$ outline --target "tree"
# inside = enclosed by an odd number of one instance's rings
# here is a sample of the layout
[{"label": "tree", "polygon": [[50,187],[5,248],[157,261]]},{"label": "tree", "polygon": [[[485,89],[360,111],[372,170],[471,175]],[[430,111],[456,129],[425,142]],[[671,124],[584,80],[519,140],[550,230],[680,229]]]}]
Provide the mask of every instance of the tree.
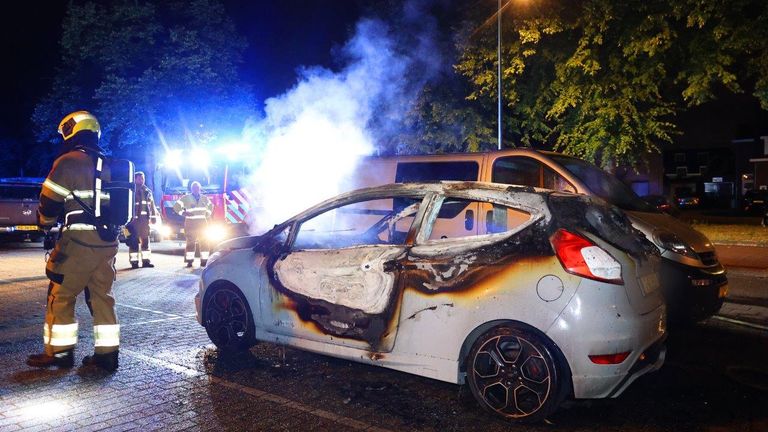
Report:
[{"label": "tree", "polygon": [[38,141],[57,143],[55,127],[62,116],[74,110],[87,109],[98,117],[102,126],[102,145],[108,150],[130,149],[131,153],[158,148],[164,139],[174,146],[184,142],[204,144],[209,141],[240,130],[254,107],[250,91],[238,78],[237,68],[246,45],[218,0],[199,0],[166,2],[147,0],[124,0],[115,2],[70,1],[64,21],[61,42],[61,62],[50,93],[36,106],[33,116]]},{"label": "tree", "polygon": [[[674,122],[675,115],[688,108],[712,99],[720,87],[735,92],[750,91],[768,110],[768,4],[762,0],[682,0],[675,2],[655,0],[584,0],[569,2],[550,0],[532,0],[526,5],[512,1],[504,17],[503,92],[506,105],[505,134],[517,144],[525,146],[545,144],[570,154],[592,160],[604,166],[643,163],[645,154],[659,151],[659,145],[671,141],[678,130]],[[456,70],[471,82],[470,100],[496,99],[496,50],[495,25],[485,25],[465,42]]]}]

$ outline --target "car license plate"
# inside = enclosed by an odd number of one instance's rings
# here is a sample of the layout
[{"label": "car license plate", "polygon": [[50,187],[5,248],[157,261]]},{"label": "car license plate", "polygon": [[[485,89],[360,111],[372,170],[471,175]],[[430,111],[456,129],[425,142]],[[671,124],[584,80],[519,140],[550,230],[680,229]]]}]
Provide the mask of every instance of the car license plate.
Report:
[{"label": "car license plate", "polygon": [[660,285],[659,279],[657,273],[649,273],[638,278],[641,288],[643,295],[647,295],[659,289]]},{"label": "car license plate", "polygon": [[753,203],[756,204],[762,204],[765,202],[762,200],[754,200]]},{"label": "car license plate", "polygon": [[18,225],[13,228],[18,231],[36,231],[38,230],[38,226],[34,225]]}]

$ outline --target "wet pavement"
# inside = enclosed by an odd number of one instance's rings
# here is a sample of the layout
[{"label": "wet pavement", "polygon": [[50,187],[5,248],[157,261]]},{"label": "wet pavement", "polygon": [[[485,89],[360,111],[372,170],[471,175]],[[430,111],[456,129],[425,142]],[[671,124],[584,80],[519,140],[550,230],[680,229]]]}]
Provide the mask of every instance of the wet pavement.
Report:
[{"label": "wet pavement", "polygon": [[[90,368],[37,370],[23,364],[27,354],[40,351],[47,282],[43,274],[43,257],[40,249],[0,250],[0,431],[71,430],[292,430],[414,430],[435,431],[464,430],[552,430],[599,431],[768,431],[768,332],[756,326],[767,324],[759,314],[752,320],[741,307],[758,308],[768,286],[761,268],[730,267],[732,291],[719,317],[670,336],[667,362],[659,372],[642,377],[617,399],[569,402],[544,424],[520,426],[497,420],[478,408],[466,388],[393,371],[312,354],[264,342],[243,355],[223,356],[212,346],[204,330],[194,319],[194,296],[200,270],[183,268],[179,242],[166,242],[155,247],[155,268],[130,270],[124,248],[118,258],[118,280],[114,286],[121,326],[120,368],[112,375]],[[91,318],[81,298],[77,308],[81,336],[76,354],[78,361],[92,350]]]}]

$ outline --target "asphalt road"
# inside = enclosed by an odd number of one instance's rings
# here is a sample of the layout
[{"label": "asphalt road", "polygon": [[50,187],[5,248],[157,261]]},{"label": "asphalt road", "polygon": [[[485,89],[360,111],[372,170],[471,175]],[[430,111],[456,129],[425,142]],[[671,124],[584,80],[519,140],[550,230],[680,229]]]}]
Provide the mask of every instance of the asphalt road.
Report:
[{"label": "asphalt road", "polygon": [[[768,422],[768,332],[717,319],[671,334],[666,365],[658,372],[639,379],[618,399],[569,402],[544,424],[517,426],[491,417],[478,408],[466,388],[388,370],[307,353],[263,342],[246,354],[228,357],[219,354],[195,320],[193,299],[200,269],[183,269],[181,256],[155,254],[156,269],[129,270],[126,251],[119,254],[115,292],[121,324],[120,368],[112,375],[87,368],[36,370],[23,364],[27,354],[40,351],[47,282],[43,275],[43,254],[38,248],[0,245],[0,431],[33,430],[333,430],[412,430],[435,431],[468,430],[551,430],[555,428],[572,431],[766,431]],[[76,354],[78,361],[92,350],[91,319],[81,298],[77,309],[81,337]],[[756,277],[746,274],[737,277],[757,286]]]}]

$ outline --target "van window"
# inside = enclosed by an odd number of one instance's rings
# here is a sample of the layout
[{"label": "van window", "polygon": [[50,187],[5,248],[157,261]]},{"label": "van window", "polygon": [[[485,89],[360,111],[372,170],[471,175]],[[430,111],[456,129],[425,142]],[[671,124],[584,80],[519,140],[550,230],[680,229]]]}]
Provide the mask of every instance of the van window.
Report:
[{"label": "van window", "polygon": [[563,192],[576,193],[576,188],[561,175],[549,167],[544,165],[543,180],[543,187],[545,188]]},{"label": "van window", "polygon": [[541,187],[540,175],[541,169],[541,163],[534,159],[526,157],[504,157],[496,160],[493,165],[492,174],[492,181],[496,183]]},{"label": "van window", "polygon": [[477,181],[479,176],[479,163],[472,161],[456,161],[454,162],[410,162],[398,163],[395,180],[396,183],[419,182],[439,181],[443,180],[464,181]]},{"label": "van window", "polygon": [[562,155],[552,155],[552,160],[557,163],[566,170],[574,177],[583,182],[586,186],[593,194],[618,207],[623,210],[649,212],[659,212],[656,208],[638,197],[631,189],[614,176],[587,162],[573,157]]},{"label": "van window", "polygon": [[530,214],[520,210],[493,203],[453,198],[447,198],[442,204],[440,210],[430,233],[429,240],[452,239],[470,237],[479,235],[501,233],[513,230],[530,219]]}]

